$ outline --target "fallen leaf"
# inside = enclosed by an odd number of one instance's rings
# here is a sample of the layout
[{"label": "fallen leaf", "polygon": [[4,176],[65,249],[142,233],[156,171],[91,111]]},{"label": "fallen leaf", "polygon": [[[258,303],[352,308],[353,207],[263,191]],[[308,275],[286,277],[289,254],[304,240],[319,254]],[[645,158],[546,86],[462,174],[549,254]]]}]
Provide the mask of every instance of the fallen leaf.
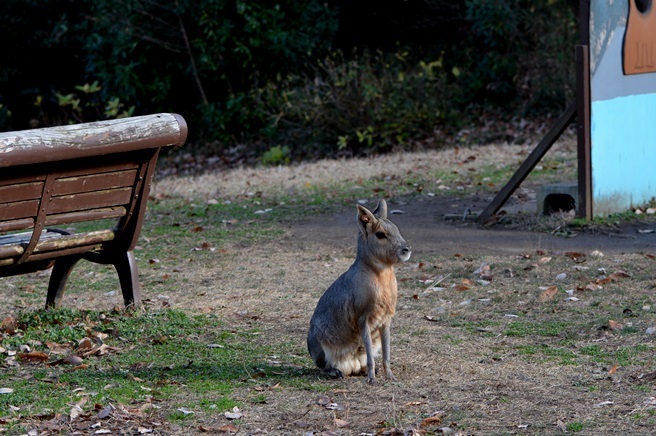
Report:
[{"label": "fallen leaf", "polygon": [[598,403],[593,406],[597,408],[611,405],[615,404],[611,401],[604,401],[602,402]]},{"label": "fallen leaf", "polygon": [[440,425],[442,422],[442,414],[436,414],[425,419],[420,423],[420,427],[426,427]]},{"label": "fallen leaf", "polygon": [[51,342],[46,342],[45,344],[48,348],[52,355],[53,354],[63,355],[69,353],[71,349],[71,345],[69,344],[59,344]]},{"label": "fallen leaf", "polygon": [[65,357],[64,357],[63,361],[66,363],[70,364],[75,366],[80,365],[83,363],[83,359],[78,356],[74,355],[70,355]]},{"label": "fallen leaf", "polygon": [[610,274],[609,277],[613,280],[617,281],[622,278],[626,278],[630,277],[629,274],[623,271],[617,271],[617,272]]},{"label": "fallen leaf", "polygon": [[79,415],[82,410],[79,406],[76,405],[72,407],[69,413],[69,416],[70,422],[74,421]]},{"label": "fallen leaf", "polygon": [[1,324],[2,330],[4,330],[7,334],[11,335],[15,335],[16,333],[16,322],[14,318],[10,316],[7,316],[2,322],[2,326]]},{"label": "fallen leaf", "polygon": [[595,281],[595,284],[600,285],[602,285],[610,283],[612,280],[612,278],[608,277],[602,277],[604,278],[600,278]]},{"label": "fallen leaf", "polygon": [[36,351],[31,351],[33,352],[25,353],[19,353],[18,356],[20,360],[33,361],[47,361],[48,357],[45,353]]},{"label": "fallen leaf", "polygon": [[620,330],[623,328],[623,324],[620,323],[620,322],[613,320],[609,320],[608,322],[608,326],[610,330]]},{"label": "fallen leaf", "polygon": [[336,427],[341,428],[343,428],[349,425],[349,422],[346,421],[338,418],[335,418],[334,422]]},{"label": "fallen leaf", "polygon": [[618,368],[618,364],[616,364],[609,370],[609,374],[615,374]]},{"label": "fallen leaf", "polygon": [[107,406],[103,408],[98,412],[98,418],[100,419],[104,419],[108,418],[111,414],[113,410],[113,407],[111,406]]},{"label": "fallen leaf", "polygon": [[240,411],[238,407],[235,406],[232,410],[233,411],[225,412],[224,414],[225,418],[231,420],[241,419],[243,415]]},{"label": "fallen leaf", "polygon": [[586,261],[586,255],[585,253],[577,252],[565,252],[565,255],[577,263],[581,263]]},{"label": "fallen leaf", "polygon": [[555,286],[551,286],[544,290],[538,297],[538,301],[540,302],[544,302],[552,300],[558,292],[558,288]]}]

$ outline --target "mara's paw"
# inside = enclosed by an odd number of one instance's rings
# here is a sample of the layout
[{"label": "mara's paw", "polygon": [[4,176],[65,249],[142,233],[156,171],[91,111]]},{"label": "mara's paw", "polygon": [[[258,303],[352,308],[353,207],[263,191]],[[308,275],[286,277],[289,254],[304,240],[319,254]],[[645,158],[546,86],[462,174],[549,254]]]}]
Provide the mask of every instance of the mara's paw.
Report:
[{"label": "mara's paw", "polygon": [[327,375],[332,379],[343,379],[344,377],[343,373],[338,369],[336,368],[331,368],[333,367],[322,370],[324,371],[322,372]]}]

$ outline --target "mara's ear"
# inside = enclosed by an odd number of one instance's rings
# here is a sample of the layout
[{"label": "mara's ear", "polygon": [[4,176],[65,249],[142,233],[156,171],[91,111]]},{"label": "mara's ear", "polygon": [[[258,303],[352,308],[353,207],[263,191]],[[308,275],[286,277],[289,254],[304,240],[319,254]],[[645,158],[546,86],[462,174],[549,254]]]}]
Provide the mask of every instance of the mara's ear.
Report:
[{"label": "mara's ear", "polygon": [[386,219],[387,217],[387,205],[385,200],[384,199],[380,199],[376,208],[373,212],[374,215],[379,218]]},{"label": "mara's ear", "polygon": [[358,224],[361,230],[366,234],[366,229],[368,224],[373,224],[377,222],[377,218],[366,208],[358,204],[357,207],[358,212],[357,219]]}]

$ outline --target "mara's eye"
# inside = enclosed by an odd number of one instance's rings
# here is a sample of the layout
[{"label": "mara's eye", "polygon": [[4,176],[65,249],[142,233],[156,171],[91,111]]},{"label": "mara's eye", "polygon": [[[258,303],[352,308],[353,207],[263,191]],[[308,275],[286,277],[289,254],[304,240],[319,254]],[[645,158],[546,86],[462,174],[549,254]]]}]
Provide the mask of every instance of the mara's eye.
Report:
[{"label": "mara's eye", "polygon": [[379,231],[375,233],[375,236],[379,239],[383,239],[387,238],[386,234],[384,232],[380,231]]}]

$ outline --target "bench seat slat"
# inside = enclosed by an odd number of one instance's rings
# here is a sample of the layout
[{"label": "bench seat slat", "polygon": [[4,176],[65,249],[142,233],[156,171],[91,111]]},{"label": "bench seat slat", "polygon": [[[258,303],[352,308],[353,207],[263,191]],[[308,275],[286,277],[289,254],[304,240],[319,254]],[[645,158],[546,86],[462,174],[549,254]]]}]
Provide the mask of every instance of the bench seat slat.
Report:
[{"label": "bench seat slat", "polygon": [[[34,250],[30,260],[41,260],[44,256],[38,257],[35,255],[53,251],[60,251],[67,248],[80,247],[86,247],[103,243],[114,239],[115,233],[111,230],[101,230],[69,235],[64,235],[54,232],[43,232]],[[33,233],[29,232],[22,233],[0,237],[0,259],[15,258],[24,252],[24,248]],[[15,259],[11,259],[13,262],[5,263],[0,263],[0,265],[7,265],[12,264]],[[80,251],[88,251],[88,249]]]},{"label": "bench seat slat", "polygon": [[34,218],[23,218],[21,219],[17,219],[8,221],[4,221],[0,222],[0,232],[7,232],[17,230],[22,230],[29,229],[34,227]]}]

